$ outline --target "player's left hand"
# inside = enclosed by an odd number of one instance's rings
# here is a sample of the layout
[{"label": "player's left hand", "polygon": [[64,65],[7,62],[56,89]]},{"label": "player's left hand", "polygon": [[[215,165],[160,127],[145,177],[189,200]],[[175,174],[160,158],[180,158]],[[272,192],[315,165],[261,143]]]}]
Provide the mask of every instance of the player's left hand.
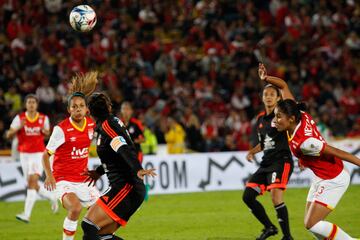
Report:
[{"label": "player's left hand", "polygon": [[148,176],[149,176],[153,177],[157,175],[155,172],[156,169],[152,168],[150,169],[142,169],[137,172],[137,176],[141,179],[143,180],[145,175]]},{"label": "player's left hand", "polygon": [[96,182],[101,176],[98,172],[95,171],[97,170],[91,170],[85,169],[83,173],[80,174],[83,176],[87,176],[87,177],[84,182],[89,182],[88,185],[89,186],[95,186]]}]

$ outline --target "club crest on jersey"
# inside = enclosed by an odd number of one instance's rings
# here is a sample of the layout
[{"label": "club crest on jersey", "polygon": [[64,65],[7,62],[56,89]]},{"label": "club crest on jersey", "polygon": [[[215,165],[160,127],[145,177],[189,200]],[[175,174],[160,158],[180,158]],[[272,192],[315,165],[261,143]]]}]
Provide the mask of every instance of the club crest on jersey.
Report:
[{"label": "club crest on jersey", "polygon": [[90,140],[92,140],[94,135],[94,131],[91,127],[89,130],[88,128],[88,136]]},{"label": "club crest on jersey", "polygon": [[43,123],[43,119],[39,119],[39,124],[42,124]]},{"label": "club crest on jersey", "polygon": [[75,142],[76,141],[76,137],[71,137],[70,140],[71,142]]}]

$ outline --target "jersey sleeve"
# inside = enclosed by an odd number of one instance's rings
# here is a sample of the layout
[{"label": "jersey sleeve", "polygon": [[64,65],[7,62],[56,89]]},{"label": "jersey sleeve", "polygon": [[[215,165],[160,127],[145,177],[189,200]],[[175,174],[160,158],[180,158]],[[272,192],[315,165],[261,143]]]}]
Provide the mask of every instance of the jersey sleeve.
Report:
[{"label": "jersey sleeve", "polygon": [[130,167],[136,174],[136,173],[143,168],[138,160],[136,152],[127,144],[132,143],[130,136],[125,129],[126,129],[123,123],[118,119],[110,119],[112,120],[107,120],[102,123],[102,129],[111,140],[110,143],[110,147],[123,158]]},{"label": "jersey sleeve", "polygon": [[50,130],[50,122],[48,116],[45,116],[44,123],[44,129],[46,130]]},{"label": "jersey sleeve", "polygon": [[12,122],[10,126],[11,129],[17,129],[19,128],[21,124],[19,115],[16,115]]},{"label": "jersey sleeve", "polygon": [[300,146],[300,149],[303,154],[309,156],[320,156],[326,144],[322,141],[316,138],[312,137],[309,137],[311,138],[307,138]]},{"label": "jersey sleeve", "polygon": [[63,131],[59,126],[55,126],[51,135],[48,143],[46,147],[46,149],[50,155],[54,154],[57,148],[59,148],[64,142],[65,144],[65,135]]}]

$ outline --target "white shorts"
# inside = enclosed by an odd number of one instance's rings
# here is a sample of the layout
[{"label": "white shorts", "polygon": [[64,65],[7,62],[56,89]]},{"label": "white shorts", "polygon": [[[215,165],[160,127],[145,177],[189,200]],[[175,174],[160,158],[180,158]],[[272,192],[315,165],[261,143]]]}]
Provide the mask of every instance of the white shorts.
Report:
[{"label": "white shorts", "polygon": [[347,170],[344,168],[340,174],[334,178],[325,180],[316,176],[311,185],[310,189],[308,193],[307,200],[309,202],[316,202],[325,206],[330,209],[334,209],[347,189],[350,183],[350,176]]},{"label": "white shorts", "polygon": [[88,183],[77,182],[61,181],[56,183],[56,187],[55,192],[57,198],[62,202],[62,198],[68,193],[75,193],[76,195],[79,199],[83,207],[89,207],[95,203],[99,197],[100,195],[99,191],[97,190],[95,186],[88,186]]},{"label": "white shorts", "polygon": [[43,152],[31,153],[24,153],[20,152],[19,155],[24,177],[27,179],[29,175],[33,175],[36,174],[40,176],[43,174],[43,169],[42,160]]}]

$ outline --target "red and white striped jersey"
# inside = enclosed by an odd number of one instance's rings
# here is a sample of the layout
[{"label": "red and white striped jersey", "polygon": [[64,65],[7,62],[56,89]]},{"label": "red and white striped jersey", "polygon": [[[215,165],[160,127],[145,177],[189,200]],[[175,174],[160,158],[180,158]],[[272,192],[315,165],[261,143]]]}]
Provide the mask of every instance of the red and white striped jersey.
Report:
[{"label": "red and white striped jersey", "polygon": [[327,143],[325,141],[319,132],[314,121],[310,115],[302,111],[301,116],[301,121],[297,126],[292,137],[288,136],[289,147],[294,155],[299,158],[300,162],[303,166],[308,167],[313,171],[315,175],[323,179],[331,179],[336,177],[344,168],[342,160],[336,157],[331,155],[326,155],[322,153]]},{"label": "red and white striped jersey", "polygon": [[17,133],[18,143],[18,151],[24,153],[30,153],[43,152],[45,148],[44,139],[44,135],[42,132],[43,128],[49,131],[50,127],[49,120],[47,116],[41,113],[36,114],[35,118],[30,119],[25,111],[23,113],[16,115],[11,124],[10,128],[15,129],[19,128],[21,125],[21,121],[25,121],[24,127],[20,129]]},{"label": "red and white striped jersey", "polygon": [[53,164],[53,174],[57,182],[63,180],[74,182],[83,182],[87,177],[80,174],[87,168],[88,160],[89,148],[93,137],[95,124],[90,117],[86,117],[84,125],[81,129],[74,124],[70,118],[64,120],[54,127],[54,129],[46,148],[50,154],[55,154]]}]

